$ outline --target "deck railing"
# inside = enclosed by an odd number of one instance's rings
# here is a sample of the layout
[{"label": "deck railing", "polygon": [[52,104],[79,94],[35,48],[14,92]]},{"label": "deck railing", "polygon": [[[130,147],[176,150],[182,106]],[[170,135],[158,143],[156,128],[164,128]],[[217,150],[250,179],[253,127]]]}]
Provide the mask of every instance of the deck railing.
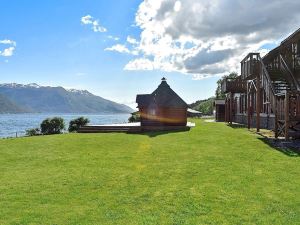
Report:
[{"label": "deck railing", "polygon": [[292,88],[293,88],[298,91],[300,91],[300,86],[297,80],[294,76],[289,67],[285,61],[281,54],[279,55],[280,63],[280,70],[289,78],[286,78],[290,81]]},{"label": "deck railing", "polygon": [[262,60],[260,56],[259,54],[257,58],[260,65],[261,70],[260,72],[261,78],[260,76],[261,84],[261,88],[264,90],[266,99],[264,100],[266,100],[265,104],[267,104],[271,107],[268,107],[269,111],[269,112],[266,113],[276,113],[276,97],[275,90],[272,83],[271,79],[265,65]]},{"label": "deck railing", "polygon": [[230,93],[228,92],[235,93],[245,93],[247,90],[247,83],[246,81],[239,78],[227,78],[225,79],[224,79],[221,85],[221,89],[223,93]]},{"label": "deck railing", "polygon": [[251,80],[255,78],[255,76],[257,76],[259,72],[259,53],[249,53],[241,62],[241,75],[242,79],[249,80]]},{"label": "deck railing", "polygon": [[294,121],[299,121],[300,119],[300,92],[296,91],[290,91],[288,95],[289,99],[288,98],[289,120]]}]

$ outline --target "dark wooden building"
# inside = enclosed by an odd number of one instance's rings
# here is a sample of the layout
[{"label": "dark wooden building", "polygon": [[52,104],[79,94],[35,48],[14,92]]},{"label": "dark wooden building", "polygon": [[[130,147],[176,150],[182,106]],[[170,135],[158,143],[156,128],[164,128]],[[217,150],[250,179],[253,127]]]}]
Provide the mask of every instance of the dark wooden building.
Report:
[{"label": "dark wooden building", "polygon": [[248,128],[255,126],[258,132],[262,128],[270,129],[274,130],[276,137],[295,138],[300,138],[300,29],[299,29],[282,41],[279,46],[271,50],[268,54],[263,57],[258,53],[249,53],[241,62],[241,74],[238,78],[222,80],[222,91],[226,94],[225,103],[225,121],[230,123],[234,122],[236,123],[247,124]]},{"label": "dark wooden building", "polygon": [[225,100],[215,100],[214,104],[215,108],[215,120],[218,122],[224,122],[225,120]]},{"label": "dark wooden building", "polygon": [[165,78],[162,78],[162,82],[154,92],[150,94],[137,95],[136,100],[137,105],[138,103],[137,109],[138,107],[141,117],[141,126],[186,126],[187,122],[187,110],[188,106],[170,87],[167,83]]}]

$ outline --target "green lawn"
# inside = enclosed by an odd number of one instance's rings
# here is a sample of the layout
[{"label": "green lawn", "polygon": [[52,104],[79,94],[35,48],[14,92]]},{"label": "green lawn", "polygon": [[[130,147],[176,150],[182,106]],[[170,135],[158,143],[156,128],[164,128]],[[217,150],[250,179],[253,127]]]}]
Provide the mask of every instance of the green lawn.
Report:
[{"label": "green lawn", "polygon": [[188,132],[136,134],[71,134],[0,140],[0,224],[57,224],[61,225],[72,224],[114,224],[118,225],[151,224],[271,224],[300,224],[300,155],[285,153],[274,149],[265,143],[256,135],[243,128],[232,128],[222,123],[209,123],[197,119],[197,126]]}]

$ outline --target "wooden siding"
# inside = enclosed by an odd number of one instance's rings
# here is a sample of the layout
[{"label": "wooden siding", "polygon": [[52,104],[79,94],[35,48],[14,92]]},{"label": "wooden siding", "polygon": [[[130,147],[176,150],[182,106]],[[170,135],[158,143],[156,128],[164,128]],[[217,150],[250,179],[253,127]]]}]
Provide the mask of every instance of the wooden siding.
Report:
[{"label": "wooden siding", "polygon": [[148,107],[144,107],[139,109],[141,116],[141,126],[185,126],[187,122],[187,109],[185,108],[170,108],[162,107],[156,108]]}]

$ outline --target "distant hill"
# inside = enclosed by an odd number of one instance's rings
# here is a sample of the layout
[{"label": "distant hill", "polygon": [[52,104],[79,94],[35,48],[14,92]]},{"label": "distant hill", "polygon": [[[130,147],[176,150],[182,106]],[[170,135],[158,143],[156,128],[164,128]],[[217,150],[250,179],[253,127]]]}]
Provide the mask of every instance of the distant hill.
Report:
[{"label": "distant hill", "polygon": [[0,113],[21,113],[30,112],[24,108],[21,107],[17,105],[9,99],[3,95],[1,93],[0,96]]},{"label": "distant hill", "polygon": [[212,97],[204,100],[199,100],[194,103],[190,104],[189,107],[193,109],[201,112],[205,115],[212,115],[213,113],[213,105],[215,98],[216,97]]},{"label": "distant hill", "polygon": [[74,89],[68,90],[61,87],[40,86],[36,84],[29,84],[27,85],[11,83],[12,84],[0,84],[0,100],[6,104],[0,104],[0,113],[8,113],[31,112],[40,112],[63,113],[129,113],[134,111],[131,108],[125,105],[114,102],[92,94],[85,90],[78,90]]}]

